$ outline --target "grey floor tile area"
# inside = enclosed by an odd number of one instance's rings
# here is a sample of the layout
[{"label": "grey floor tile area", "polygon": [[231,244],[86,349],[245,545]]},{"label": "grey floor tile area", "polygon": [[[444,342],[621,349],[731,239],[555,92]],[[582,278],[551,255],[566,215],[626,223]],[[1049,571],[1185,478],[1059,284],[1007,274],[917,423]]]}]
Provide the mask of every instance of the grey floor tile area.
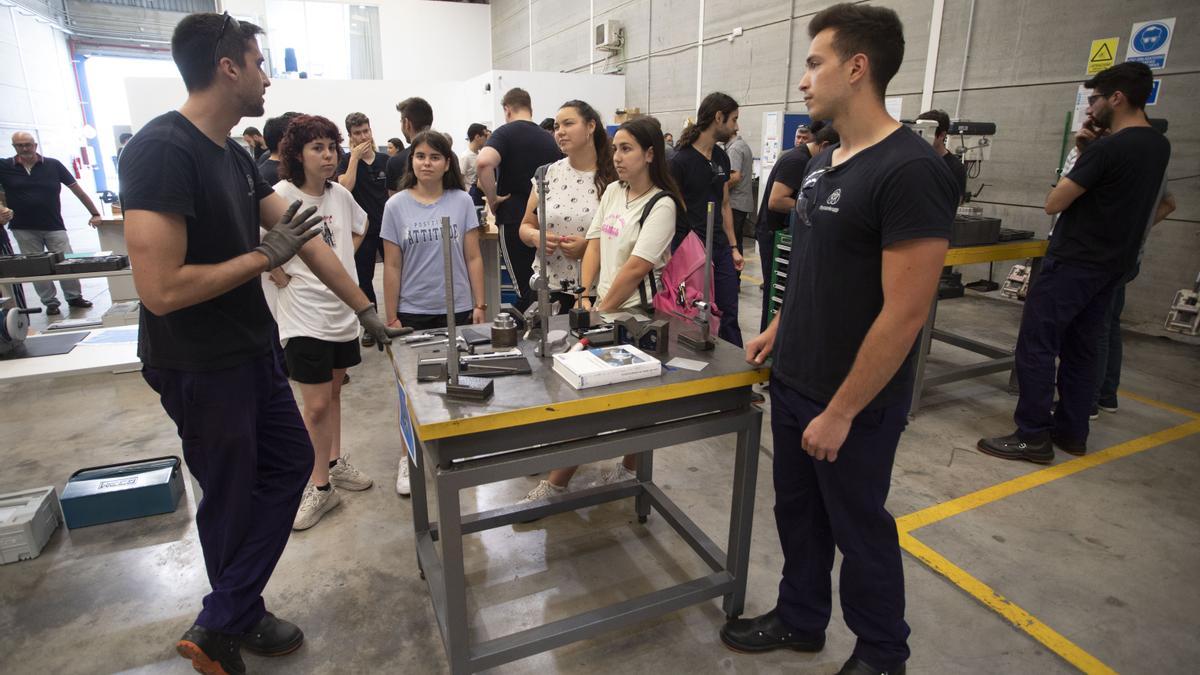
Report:
[{"label": "grey floor tile area", "polygon": [[[1200,552],[1200,434],[1193,434],[995,501],[918,529],[913,536],[1117,671],[1191,672],[1197,660]],[[294,534],[265,595],[270,609],[304,627],[308,639],[300,651],[283,659],[246,658],[251,673],[439,673],[447,668],[427,589],[417,573],[409,503],[393,491],[399,452],[394,384],[383,354],[369,350],[344,391],[344,449],[352,461],[377,481],[370,491],[343,494],[343,502],[313,529]],[[193,521],[195,502],[191,487],[176,513],[70,531],[60,529],[38,559],[0,567],[0,673],[191,672],[171,647],[196,614],[207,583]],[[706,569],[659,516],[640,526],[629,500],[465,537],[470,622],[477,639],[496,637],[698,576]],[[138,374],[92,376],[1,386],[0,492],[49,484],[61,489],[70,473],[82,467],[180,453],[176,431]],[[724,649],[716,634],[724,616],[715,601],[504,666],[495,673],[835,673],[854,645],[836,606],[823,653],[743,656]],[[904,435],[897,457],[889,508],[900,517],[1041,469],[982,456],[974,448],[979,436],[1009,433],[1014,402],[1002,374],[933,389]],[[909,622],[912,626],[910,673],[1051,673],[1075,671],[1071,665],[914,557],[904,554]],[[732,476],[733,436],[661,449],[656,456],[656,480],[719,544],[725,542]],[[1191,344],[1127,334],[1124,386],[1132,392],[1191,410],[1200,410],[1200,349]],[[772,447],[768,403],[761,451],[747,605],[749,615],[772,608],[782,562],[772,511],[772,453],[797,450]],[[941,304],[938,325],[1006,347],[1014,343],[1021,305],[972,295]],[[1100,450],[1192,421],[1180,413],[1124,397],[1120,411],[1094,422],[1091,448]],[[463,510],[489,509],[519,499],[537,480],[531,476],[463,493]],[[758,324],[758,261],[749,260],[741,296],[743,332],[752,336]],[[972,361],[975,356],[935,344],[930,368]],[[102,284],[84,286],[102,312],[105,290]],[[586,485],[603,467],[590,465],[574,479]]]}]

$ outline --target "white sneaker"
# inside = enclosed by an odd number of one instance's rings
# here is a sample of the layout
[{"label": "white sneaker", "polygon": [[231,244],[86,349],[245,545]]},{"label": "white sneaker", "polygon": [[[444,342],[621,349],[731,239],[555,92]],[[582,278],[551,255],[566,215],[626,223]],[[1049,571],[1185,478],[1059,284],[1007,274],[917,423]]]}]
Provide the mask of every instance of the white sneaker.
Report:
[{"label": "white sneaker", "polygon": [[360,470],[349,463],[345,457],[339,457],[334,467],[329,470],[330,481],[335,487],[353,491],[361,491],[370,488],[373,484],[373,480],[363,474]]},{"label": "white sneaker", "polygon": [[567,492],[568,487],[559,487],[554,485],[547,480],[541,480],[537,486],[528,492],[526,496],[517,502],[518,505],[525,504],[541,500]]},{"label": "white sneaker", "polygon": [[331,485],[328,491],[319,490],[310,482],[306,487],[302,497],[302,501],[295,518],[293,528],[297,530],[305,530],[312,527],[322,518],[324,514],[340,504],[340,496],[335,488]]},{"label": "white sneaker", "polygon": [[399,463],[398,472],[398,477],[396,483],[396,492],[402,496],[411,496],[409,460],[407,453],[402,453]]},{"label": "white sneaker", "polygon": [[636,473],[625,467],[622,463],[618,463],[615,468],[604,471],[597,480],[592,483],[589,487],[598,487],[617,483],[636,478]]}]

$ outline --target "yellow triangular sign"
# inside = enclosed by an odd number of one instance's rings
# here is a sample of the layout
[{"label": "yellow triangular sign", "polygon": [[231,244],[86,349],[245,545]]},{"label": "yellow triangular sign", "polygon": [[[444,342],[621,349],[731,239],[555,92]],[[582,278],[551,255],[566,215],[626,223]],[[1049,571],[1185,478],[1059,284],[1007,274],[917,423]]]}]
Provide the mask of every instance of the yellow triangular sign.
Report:
[{"label": "yellow triangular sign", "polygon": [[1102,42],[1100,46],[1092,56],[1090,62],[1094,63],[1105,62],[1112,62],[1114,58],[1107,42]]}]

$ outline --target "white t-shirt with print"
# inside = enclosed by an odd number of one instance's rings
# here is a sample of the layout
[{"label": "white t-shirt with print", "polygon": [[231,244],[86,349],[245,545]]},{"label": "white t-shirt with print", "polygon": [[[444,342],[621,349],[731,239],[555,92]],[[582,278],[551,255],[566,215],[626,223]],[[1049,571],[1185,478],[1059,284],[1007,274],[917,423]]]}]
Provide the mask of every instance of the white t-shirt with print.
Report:
[{"label": "white t-shirt with print", "polygon": [[[585,237],[600,202],[595,185],[595,173],[578,171],[571,167],[568,159],[564,158],[551,164],[547,171],[547,232],[561,236]],[[582,262],[569,257],[560,250],[556,250],[553,254],[546,256],[549,269],[549,287],[552,292],[562,290],[562,280],[570,281],[571,287],[575,285]],[[534,278],[539,277],[540,261],[535,246],[535,257],[533,262]],[[538,194],[536,176],[532,181],[534,194]]]},{"label": "white t-shirt with print", "polygon": [[[358,339],[359,325],[353,310],[334,294],[299,257],[295,256],[281,267],[291,278],[287,286],[278,290],[274,311],[281,341],[285,343],[288,338],[303,336],[333,342],[346,342]],[[352,235],[362,235],[367,229],[367,214],[356,202],[350,192],[336,182],[329,183],[321,197],[310,196],[288,181],[279,181],[273,189],[289,203],[299,199],[302,203],[300,211],[314,205],[318,207],[316,214],[323,216],[320,235],[333,250],[349,276],[357,280]],[[264,279],[264,284],[274,284],[268,279]]]},{"label": "white t-shirt with print", "polygon": [[[604,298],[622,267],[633,254],[651,263],[656,274],[670,260],[670,244],[675,233],[676,207],[674,200],[669,197],[660,198],[652,208],[644,223],[639,227],[638,223],[649,200],[662,190],[655,188],[629,202],[629,190],[619,182],[614,182],[607,187],[587,234],[587,239],[600,239],[600,271],[597,286],[597,298]],[[619,306],[624,309],[641,304],[641,296],[636,290]]]}]

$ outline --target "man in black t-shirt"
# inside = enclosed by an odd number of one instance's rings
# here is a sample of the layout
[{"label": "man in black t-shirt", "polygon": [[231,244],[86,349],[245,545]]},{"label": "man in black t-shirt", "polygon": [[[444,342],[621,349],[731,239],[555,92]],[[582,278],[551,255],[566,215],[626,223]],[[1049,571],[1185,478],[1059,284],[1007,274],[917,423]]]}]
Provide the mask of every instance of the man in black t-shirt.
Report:
[{"label": "man in black t-shirt", "polygon": [[[373,282],[384,206],[388,198],[386,168],[388,157],[377,153],[369,120],[364,113],[350,113],[345,122],[352,151],[340,160],[336,173],[339,183],[353,194],[356,201],[368,215],[368,228],[355,254],[355,261],[359,287],[372,303],[376,304]],[[364,333],[361,344],[367,348],[374,345],[372,336]]]},{"label": "man in black t-shirt", "polygon": [[[1152,73],[1144,63],[1124,62],[1103,71],[1084,84],[1094,92],[1089,97],[1088,119],[1075,138],[1080,155],[1074,166],[1048,194],[1045,209],[1049,215],[1060,214],[1039,273],[1026,298],[1015,355],[1015,368],[1021,394],[1013,417],[1018,430],[1008,436],[980,439],[978,449],[996,457],[1048,464],[1054,459],[1054,445],[1071,455],[1085,455],[1090,413],[1098,372],[1097,348],[1114,290],[1136,264],[1146,226],[1159,204],[1164,175],[1170,156],[1170,142],[1149,125],[1143,110],[1152,87]],[[1053,405],[1056,384],[1060,401]]]},{"label": "man in black t-shirt", "polygon": [[512,268],[508,271],[518,286],[521,298],[517,306],[523,310],[530,302],[530,280],[535,251],[519,238],[519,225],[524,215],[532,188],[531,180],[537,167],[559,160],[563,156],[552,134],[548,134],[532,120],[532,103],[527,91],[515,87],[504,95],[502,102],[506,123],[495,130],[479,153],[476,165],[477,184],[484,194],[485,200],[501,231],[502,243]]},{"label": "man in black t-shirt", "polygon": [[773,257],[775,252],[774,245],[776,233],[788,228],[789,215],[795,208],[795,198],[804,177],[807,164],[811,157],[805,144],[799,144],[780,155],[763,185],[761,202],[756,225],[756,235],[764,280],[760,332],[765,331],[769,322]]},{"label": "man in black t-shirt", "polygon": [[960,191],[960,204],[966,196],[967,182],[966,170],[962,161],[946,147],[946,140],[950,124],[950,119],[947,113],[941,110],[930,110],[919,115],[916,120],[928,120],[937,122],[934,141],[932,145],[935,151],[946,163],[955,179]]},{"label": "man in black t-shirt", "polygon": [[397,104],[396,109],[401,115],[402,132],[409,145],[393,156],[386,159],[386,175],[388,192],[389,196],[399,191],[400,181],[408,170],[409,158],[412,151],[412,141],[418,133],[431,128],[433,123],[433,111],[431,106],[425,99],[418,97],[410,97]]},{"label": "man in black t-shirt", "polygon": [[[261,593],[288,541],[303,489],[312,471],[313,447],[273,347],[274,324],[263,296],[261,274],[298,255],[340,299],[355,309],[364,328],[384,343],[391,338],[373,307],[320,236],[314,206],[298,214],[299,200],[290,206],[262,180],[250,155],[228,136],[242,116],[261,116],[267,79],[256,37],[262,29],[223,14],[192,14],[176,25],[171,50],[189,94],[181,108],[150,120],[127,146],[119,166],[128,250],[141,303],[138,351],[146,381],[154,388],[183,440],[184,459],[205,494],[195,519],[211,589],[194,624],[175,645],[199,672],[244,673],[240,648],[276,657],[296,650],[304,638],[298,627],[267,612]],[[259,227],[269,230],[260,240]]]},{"label": "man in black t-shirt", "polygon": [[720,314],[719,337],[737,346],[742,346],[742,338],[738,320],[738,295],[740,288],[740,273],[745,263],[736,246],[737,239],[729,193],[729,183],[731,168],[729,157],[716,143],[727,141],[738,133],[738,103],[731,97],[719,91],[705,97],[698,110],[696,122],[683,130],[669,163],[674,178],[681,192],[686,209],[686,219],[690,229],[677,229],[671,248],[676,249],[691,230],[703,241],[706,235],[707,209],[710,202],[714,203],[714,221],[712,251],[714,303]]},{"label": "man in black t-shirt", "polygon": [[721,631],[722,641],[739,652],[758,652],[784,648],[807,652],[822,650],[831,613],[831,572],[836,548],[843,553],[839,590],[844,619],[857,638],[853,654],[840,673],[902,673],[909,654],[902,567],[896,523],[885,507],[895,453],[909,410],[916,339],[928,315],[947,248],[957,195],[952,176],[927,143],[888,115],[883,102],[886,86],[903,59],[902,26],[894,10],[842,3],[818,13],[808,25],[812,39],[800,88],[813,118],[830,119],[841,135],[841,142],[812,159],[801,187],[785,303],[767,331],[746,345],[747,360],[760,365],[773,352],[771,392],[776,523],[785,557],[776,608],[760,617],[730,621]]},{"label": "man in black t-shirt", "polygon": [[279,182],[278,169],[280,163],[279,146],[289,123],[292,118],[300,115],[296,112],[287,112],[280,116],[268,119],[264,125],[264,139],[269,152],[257,159],[257,166],[262,177],[267,184],[273,186]]}]

